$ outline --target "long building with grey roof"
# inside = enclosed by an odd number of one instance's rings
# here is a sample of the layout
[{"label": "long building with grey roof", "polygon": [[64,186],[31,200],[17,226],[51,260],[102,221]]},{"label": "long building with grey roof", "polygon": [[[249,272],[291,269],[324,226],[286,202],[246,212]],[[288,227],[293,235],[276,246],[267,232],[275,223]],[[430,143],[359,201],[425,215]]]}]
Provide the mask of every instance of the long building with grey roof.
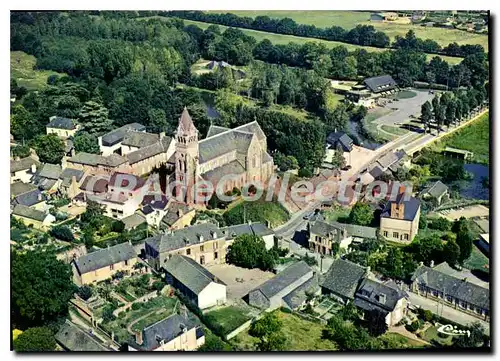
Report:
[{"label": "long building with grey roof", "polygon": [[55,336],[57,342],[65,351],[74,352],[93,352],[114,351],[93,333],[87,330],[84,330],[71,321],[66,320]]}]

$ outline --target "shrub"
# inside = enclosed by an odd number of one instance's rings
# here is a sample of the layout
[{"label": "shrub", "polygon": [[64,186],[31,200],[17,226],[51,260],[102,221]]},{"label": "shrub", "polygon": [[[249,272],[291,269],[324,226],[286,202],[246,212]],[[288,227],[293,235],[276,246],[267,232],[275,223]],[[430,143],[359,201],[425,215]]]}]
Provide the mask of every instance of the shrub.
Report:
[{"label": "shrub", "polygon": [[118,221],[114,221],[111,225],[111,231],[114,232],[121,233],[124,231],[125,225],[122,221],[116,220]]},{"label": "shrub", "polygon": [[432,229],[443,231],[449,231],[451,228],[452,223],[448,220],[446,218],[440,217],[440,218],[432,220],[428,226],[431,230]]},{"label": "shrub", "polygon": [[137,303],[133,303],[132,306],[132,310],[138,310],[142,308],[143,304],[142,302],[135,302]]},{"label": "shrub", "polygon": [[161,281],[155,281],[152,286],[154,290],[159,291],[161,291],[163,289],[164,285],[165,284]]},{"label": "shrub", "polygon": [[79,297],[86,301],[92,296],[92,290],[90,287],[86,286],[83,286],[79,288],[77,293]]},{"label": "shrub", "polygon": [[407,324],[405,327],[408,331],[413,333],[417,331],[420,327],[420,323],[417,319],[410,324]]},{"label": "shrub", "polygon": [[50,233],[52,236],[60,240],[70,242],[74,241],[74,237],[72,232],[67,226],[63,225],[61,226],[57,226],[53,227]]},{"label": "shrub", "polygon": [[112,305],[109,304],[104,307],[102,315],[103,321],[106,323],[115,320],[116,318],[113,313],[113,312],[116,308]]}]

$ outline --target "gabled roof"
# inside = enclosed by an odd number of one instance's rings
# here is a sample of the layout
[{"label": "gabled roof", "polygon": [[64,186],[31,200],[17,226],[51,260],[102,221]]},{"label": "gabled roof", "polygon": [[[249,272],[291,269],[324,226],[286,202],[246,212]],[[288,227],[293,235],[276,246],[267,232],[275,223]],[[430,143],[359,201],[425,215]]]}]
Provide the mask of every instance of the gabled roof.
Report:
[{"label": "gabled roof", "polygon": [[314,294],[319,288],[318,282],[318,278],[315,274],[311,278],[301,285],[296,288],[287,295],[283,297],[283,301],[293,310],[299,307],[304,304],[307,299],[307,293],[305,292],[310,292]]},{"label": "gabled roof", "polygon": [[[366,302],[378,308],[392,312],[395,308],[398,301],[408,295],[406,293],[398,288],[390,287],[389,285],[377,282],[371,279],[365,278],[357,291],[355,297],[355,304],[358,305],[356,302],[358,302],[360,307],[366,309]],[[371,309],[371,306],[367,307]]]},{"label": "gabled roof", "polygon": [[19,216],[38,221],[43,222],[47,216],[47,214],[41,211],[37,210],[34,209],[24,205],[18,204],[14,206],[13,213],[13,214]]},{"label": "gabled roof", "polygon": [[138,345],[141,350],[150,351],[154,350],[160,346],[160,341],[167,343],[173,340],[181,335],[184,329],[190,330],[199,326],[195,321],[178,314],[174,314],[152,325],[148,326],[142,331],[143,335],[143,345]]},{"label": "gabled roof", "polygon": [[268,299],[270,299],[278,294],[295,282],[306,275],[311,272],[312,274],[312,269],[303,261],[299,261],[289,266],[280,272],[273,278],[260,285],[260,286],[249,292],[259,291]]},{"label": "gabled roof", "polygon": [[121,188],[125,188],[128,190],[136,190],[142,188],[146,182],[144,179],[133,174],[124,173],[118,172],[114,172],[109,179],[108,186],[112,187]]},{"label": "gabled roof", "polygon": [[130,153],[126,154],[126,158],[127,158],[130,164],[133,164],[144,160],[162,153],[167,152],[169,146],[173,138],[165,136],[161,140],[149,145],[143,147]]},{"label": "gabled roof", "polygon": [[135,228],[136,227],[142,224],[146,223],[146,219],[141,215],[137,213],[135,213],[131,215],[120,220],[124,223],[125,227],[126,230]]},{"label": "gabled roof", "polygon": [[211,125],[207,133],[207,138],[209,138],[216,135],[226,131],[230,130],[230,128],[228,128],[220,126],[215,125]]},{"label": "gabled roof", "polygon": [[241,164],[239,160],[235,160],[216,168],[202,174],[202,178],[207,181],[212,182],[212,184],[217,184],[222,178],[224,176],[228,174],[235,175],[240,175],[245,173],[245,167]]},{"label": "gabled roof", "polygon": [[144,125],[137,123],[130,123],[132,124],[127,124],[106,134],[102,136],[102,144],[105,146],[112,146],[122,141],[126,135],[128,131],[145,131],[146,129]]},{"label": "gabled roof", "polygon": [[319,220],[313,222],[310,226],[310,233],[312,234],[319,235],[323,237],[335,237],[338,242],[342,239],[342,228],[339,224],[335,224],[329,223]]},{"label": "gabled roof", "polygon": [[61,174],[59,178],[62,180],[62,185],[65,186],[69,186],[71,183],[73,175],[78,183],[82,178],[84,174],[84,172],[85,171],[72,168],[65,168]]},{"label": "gabled roof", "polygon": [[10,163],[10,172],[12,173],[17,172],[23,170],[30,170],[32,165],[34,165],[38,166],[39,164],[36,160],[28,156],[19,160],[11,160]]},{"label": "gabled roof", "polygon": [[134,247],[128,242],[127,242],[92,252],[80,257],[74,261],[76,266],[81,274],[87,273],[110,265],[137,257]]},{"label": "gabled roof", "polygon": [[46,199],[38,188],[18,195],[14,198],[13,203],[14,204],[22,205],[25,206],[30,207],[34,205],[42,202]]},{"label": "gabled roof", "polygon": [[415,272],[411,278],[412,282],[416,281],[424,284],[430,288],[437,290],[458,299],[480,307],[488,311],[490,307],[490,298],[489,290],[462,279],[457,278],[439,271],[435,269],[422,265]]},{"label": "gabled roof", "polygon": [[186,107],[184,107],[183,111],[179,120],[179,123],[177,131],[178,134],[187,134],[191,132],[197,132],[196,128],[190,115]]},{"label": "gabled roof", "polygon": [[62,172],[62,169],[60,165],[56,164],[53,164],[47,163],[45,165],[44,163],[35,176],[37,178],[47,178],[57,180],[60,176]]},{"label": "gabled roof", "polygon": [[243,234],[250,234],[262,237],[265,236],[274,234],[274,232],[262,223],[250,223],[248,224],[243,224],[230,226],[222,228],[221,229],[224,235],[229,239],[231,239]]},{"label": "gabled roof", "polygon": [[334,260],[331,266],[327,272],[321,286],[326,289],[336,294],[350,299],[354,299],[355,293],[361,281],[365,276],[367,272],[365,268],[352,262],[345,260],[339,258],[339,259]]},{"label": "gabled roof", "polygon": [[394,152],[390,152],[378,159],[377,162],[383,170],[387,169],[388,168],[400,160],[401,159],[397,156],[399,155]]},{"label": "gabled roof", "polygon": [[140,148],[151,145],[159,141],[159,135],[151,133],[134,131],[128,131],[123,139],[122,144],[123,145]]},{"label": "gabled roof", "polygon": [[91,192],[100,193],[106,192],[107,190],[108,184],[108,180],[107,179],[95,176],[90,176],[89,174],[83,181],[80,187],[80,189]]},{"label": "gabled roof", "polygon": [[89,333],[89,331],[85,331],[73,323],[68,320],[67,319],[55,336],[56,341],[65,349],[71,351],[82,352],[105,351],[113,351],[113,350],[103,345],[97,337]]},{"label": "gabled roof", "polygon": [[55,117],[51,117],[50,122],[45,126],[48,128],[54,128],[59,129],[72,130],[76,129],[76,123],[71,119],[62,117],[54,116]]},{"label": "gabled roof", "polygon": [[327,143],[331,146],[328,148],[332,149],[336,149],[338,145],[346,152],[350,152],[352,150],[353,146],[353,139],[343,131],[338,131],[340,132],[331,132],[327,137]]},{"label": "gabled roof", "polygon": [[384,174],[384,170],[379,166],[377,165],[371,169],[369,173],[376,179]]},{"label": "gabled roof", "polygon": [[397,84],[394,80],[390,75],[383,75],[381,76],[373,77],[365,79],[363,83],[369,88],[372,92],[377,93],[384,91],[391,90],[398,86],[397,85]]},{"label": "gabled roof", "polygon": [[346,231],[348,238],[349,236],[368,239],[377,239],[377,228],[357,225],[337,222],[330,222],[330,224],[339,229],[343,229]]},{"label": "gabled roof", "polygon": [[26,183],[19,181],[15,182],[10,185],[10,193],[11,197],[15,197],[21,194],[36,190],[37,188],[36,186],[30,183]]},{"label": "gabled roof", "polygon": [[153,209],[155,209],[164,210],[167,206],[168,202],[168,198],[163,194],[157,196],[153,194],[148,194],[144,196],[141,204],[144,206],[149,206]]},{"label": "gabled roof", "polygon": [[169,227],[173,225],[177,220],[187,213],[191,211],[188,206],[184,203],[180,202],[172,201],[167,205],[167,211],[163,218],[162,217],[161,223]]},{"label": "gabled roof", "polygon": [[246,131],[242,131],[230,130],[232,131],[223,132],[209,138],[199,141],[199,152],[200,164],[203,163],[227,153],[234,151],[241,154],[246,154],[252,140],[255,135]]},{"label": "gabled roof", "polygon": [[151,244],[153,248],[156,248],[161,253],[201,243],[207,240],[220,239],[224,237],[223,233],[216,225],[209,223],[205,223],[203,224],[199,224],[168,232],[159,237],[159,243],[155,242]]},{"label": "gabled roof", "polygon": [[202,266],[192,259],[186,256],[180,255],[173,255],[163,266],[163,268],[176,279],[189,289],[195,294],[197,295],[206,288],[209,284],[213,282],[225,285],[225,283],[218,279],[215,276]]},{"label": "gabled roof", "polygon": [[445,194],[448,190],[448,188],[445,184],[438,180],[434,183],[422,190],[421,194],[423,195],[427,194],[431,196],[431,197],[438,198]]},{"label": "gabled roof", "polygon": [[404,204],[404,215],[403,220],[413,221],[414,220],[418,211],[420,207],[420,200],[411,196],[409,200],[404,200],[404,193],[400,193],[397,197],[395,201],[388,201],[380,217],[387,218],[391,218],[391,207],[393,203]]}]

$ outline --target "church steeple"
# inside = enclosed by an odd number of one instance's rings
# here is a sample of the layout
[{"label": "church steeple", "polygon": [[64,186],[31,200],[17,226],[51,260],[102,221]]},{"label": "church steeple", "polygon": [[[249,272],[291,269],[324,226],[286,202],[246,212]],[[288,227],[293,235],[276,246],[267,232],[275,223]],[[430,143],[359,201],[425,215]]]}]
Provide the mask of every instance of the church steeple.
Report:
[{"label": "church steeple", "polygon": [[[193,203],[191,196],[192,192],[191,189],[196,181],[198,174],[198,132],[186,107],[185,107],[179,120],[179,123],[176,134],[175,169],[176,181],[182,183],[184,187],[184,192],[180,200],[184,201],[188,203]],[[176,195],[180,195],[181,187],[177,187]]]}]

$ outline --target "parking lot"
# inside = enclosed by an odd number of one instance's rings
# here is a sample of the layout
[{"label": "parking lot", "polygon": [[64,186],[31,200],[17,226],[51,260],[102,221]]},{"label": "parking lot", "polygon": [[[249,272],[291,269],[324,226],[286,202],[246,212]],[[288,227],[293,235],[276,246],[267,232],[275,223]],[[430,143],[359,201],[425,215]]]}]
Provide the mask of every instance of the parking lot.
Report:
[{"label": "parking lot", "polygon": [[410,116],[420,114],[421,110],[421,106],[427,101],[431,101],[436,94],[430,94],[427,90],[423,91],[421,90],[411,89],[412,92],[416,93],[416,96],[412,97],[412,98],[400,99],[387,104],[385,108],[393,109],[394,111],[375,120],[375,123],[379,124],[394,125],[398,125],[395,123],[401,123],[409,120]]},{"label": "parking lot", "polygon": [[227,299],[239,299],[246,295],[250,291],[275,276],[272,272],[268,272],[257,269],[247,269],[227,264],[222,264],[218,265],[207,265],[206,268],[227,285]]},{"label": "parking lot", "polygon": [[450,209],[437,212],[441,215],[451,221],[457,220],[461,217],[469,218],[478,217],[489,217],[489,209],[483,205],[474,205],[454,209]]}]

